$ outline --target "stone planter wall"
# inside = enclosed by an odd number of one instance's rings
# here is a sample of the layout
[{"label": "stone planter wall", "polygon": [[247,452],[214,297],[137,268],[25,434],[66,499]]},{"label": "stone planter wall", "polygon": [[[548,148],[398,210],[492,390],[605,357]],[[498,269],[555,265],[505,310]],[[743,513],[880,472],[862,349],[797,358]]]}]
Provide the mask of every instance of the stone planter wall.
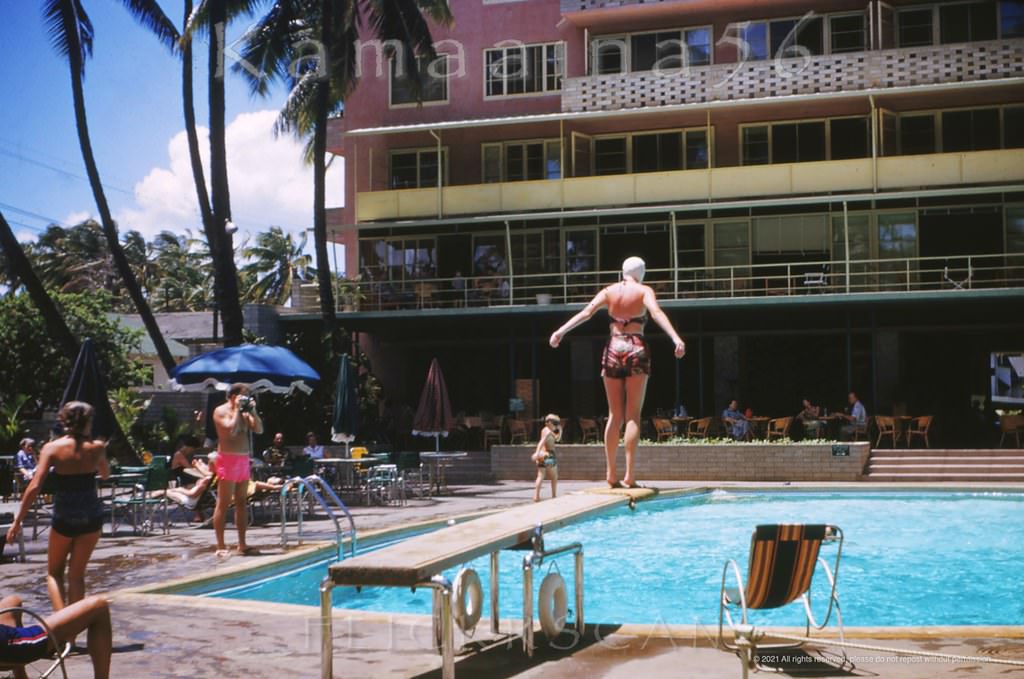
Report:
[{"label": "stone planter wall", "polygon": [[[692,444],[641,446],[637,453],[637,477],[642,480],[759,481],[856,481],[861,479],[870,451],[870,443],[841,443],[848,448],[849,456],[834,456],[832,444],[759,445],[755,444],[717,445]],[[560,445],[557,449],[560,479],[602,481],[605,477],[605,459],[603,445]],[[492,471],[498,480],[533,480],[536,475],[536,466],[530,459],[534,446],[494,446],[491,450]],[[624,472],[625,464],[624,453],[620,446],[617,458],[620,478]]]}]

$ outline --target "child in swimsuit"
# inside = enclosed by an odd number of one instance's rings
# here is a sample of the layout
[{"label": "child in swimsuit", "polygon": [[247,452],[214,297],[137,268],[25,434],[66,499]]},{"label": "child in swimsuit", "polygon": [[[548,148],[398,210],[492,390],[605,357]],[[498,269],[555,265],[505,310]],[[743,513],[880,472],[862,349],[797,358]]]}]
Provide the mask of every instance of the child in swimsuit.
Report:
[{"label": "child in swimsuit", "polygon": [[557,491],[557,460],[555,450],[555,446],[561,435],[561,425],[559,416],[555,414],[548,414],[545,418],[545,425],[540,434],[540,440],[534,453],[531,458],[537,466],[537,476],[535,484],[534,502],[539,502],[541,487],[546,475],[551,481],[552,498],[556,497]]}]

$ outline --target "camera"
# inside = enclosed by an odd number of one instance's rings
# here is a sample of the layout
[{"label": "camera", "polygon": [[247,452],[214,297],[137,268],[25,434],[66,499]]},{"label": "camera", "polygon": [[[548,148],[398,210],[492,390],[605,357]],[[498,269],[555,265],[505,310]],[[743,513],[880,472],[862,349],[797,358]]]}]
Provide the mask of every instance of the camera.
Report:
[{"label": "camera", "polygon": [[237,407],[240,413],[251,413],[255,408],[255,402],[253,398],[247,395],[240,395],[237,400]]}]

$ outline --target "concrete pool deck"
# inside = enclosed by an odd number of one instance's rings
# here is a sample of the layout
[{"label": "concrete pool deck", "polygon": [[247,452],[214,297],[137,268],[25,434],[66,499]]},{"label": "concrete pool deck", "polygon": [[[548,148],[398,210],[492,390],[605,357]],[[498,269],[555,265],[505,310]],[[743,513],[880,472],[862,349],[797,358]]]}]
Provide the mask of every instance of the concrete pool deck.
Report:
[{"label": "concrete pool deck", "polygon": [[[122,536],[102,539],[89,567],[87,591],[112,594],[115,637],[112,677],[319,677],[319,613],[316,607],[119,592],[127,588],[232,569],[258,560],[235,556],[218,562],[212,551],[213,531],[177,526],[170,534],[145,537]],[[587,633],[570,653],[541,643],[532,660],[523,655],[518,639],[457,657],[456,674],[465,677],[560,677],[575,673],[598,677],[740,677],[740,663],[733,655],[709,647],[714,630],[685,627],[588,626]],[[335,617],[335,672],[344,677],[440,677],[440,657],[430,649],[430,620],[426,617],[336,611]],[[455,496],[411,501],[407,507],[357,507],[352,510],[361,533],[522,504],[532,498],[532,483],[504,482],[495,484],[457,487]],[[962,655],[1024,660],[1024,627],[933,629],[915,639],[895,638],[889,629],[855,640],[860,643]],[[949,661],[926,662],[868,651],[850,650],[857,664],[852,675],[888,677],[1024,677],[1024,667]],[[36,609],[49,610],[44,581],[46,532],[39,541],[28,541],[28,563],[3,563],[1,593],[18,593]],[[802,654],[789,654],[792,669],[783,676],[826,676],[851,675],[826,669],[826,665]],[[250,540],[267,554],[281,554],[279,525],[253,528]],[[1024,484],[912,484],[914,490],[957,488],[1024,491]],[[727,483],[714,486],[744,488],[835,489],[849,484],[759,484]],[[308,539],[334,539],[328,520],[306,521]],[[707,482],[651,482],[663,491],[708,487]],[[71,658],[71,676],[90,676],[87,656]],[[592,482],[560,482],[561,494],[592,487]],[[471,646],[480,649],[489,638],[483,621]],[[872,484],[864,490],[909,487],[895,484]],[[515,621],[502,621],[502,631],[515,629]],[[570,646],[572,637],[556,641],[556,646]],[[1010,608],[1021,604],[1011,596],[1005,601]],[[708,611],[709,628],[716,611]],[[294,545],[295,527],[288,532]]]}]

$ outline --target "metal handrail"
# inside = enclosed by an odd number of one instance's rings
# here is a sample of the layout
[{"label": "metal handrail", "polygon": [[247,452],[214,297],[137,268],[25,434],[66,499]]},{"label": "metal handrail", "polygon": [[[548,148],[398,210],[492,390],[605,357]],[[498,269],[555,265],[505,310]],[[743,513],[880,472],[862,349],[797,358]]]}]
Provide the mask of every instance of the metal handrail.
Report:
[{"label": "metal handrail", "polygon": [[[950,292],[983,288],[1011,288],[1024,286],[1024,253],[997,253],[897,258],[827,259],[773,263],[649,269],[645,281],[655,287],[663,300],[731,298],[756,294],[788,296],[810,292],[898,292],[933,289],[944,289]],[[621,271],[597,271],[478,276],[467,276],[461,279],[433,277],[391,281],[364,280],[359,283],[361,303],[358,310],[397,310],[442,307],[485,307],[536,304],[538,295],[549,295],[552,302],[573,304],[586,301],[602,287],[619,280]]]},{"label": "metal handrail", "polygon": [[[305,477],[294,477],[286,481],[281,490],[281,547],[287,547],[287,536],[286,532],[287,524],[286,516],[287,508],[286,504],[288,492],[293,488],[298,488],[298,502],[299,506],[297,519],[298,541],[301,545],[303,524],[302,511],[303,492],[308,492],[319,504],[333,521],[335,526],[338,555],[338,561],[343,559],[344,536],[349,535],[351,557],[355,556],[357,548],[357,534],[354,520],[346,506],[330,486],[320,477],[316,474]],[[349,521],[349,531],[344,531],[337,515],[326,502],[321,494],[317,491],[317,487],[324,491],[342,511]]]}]

